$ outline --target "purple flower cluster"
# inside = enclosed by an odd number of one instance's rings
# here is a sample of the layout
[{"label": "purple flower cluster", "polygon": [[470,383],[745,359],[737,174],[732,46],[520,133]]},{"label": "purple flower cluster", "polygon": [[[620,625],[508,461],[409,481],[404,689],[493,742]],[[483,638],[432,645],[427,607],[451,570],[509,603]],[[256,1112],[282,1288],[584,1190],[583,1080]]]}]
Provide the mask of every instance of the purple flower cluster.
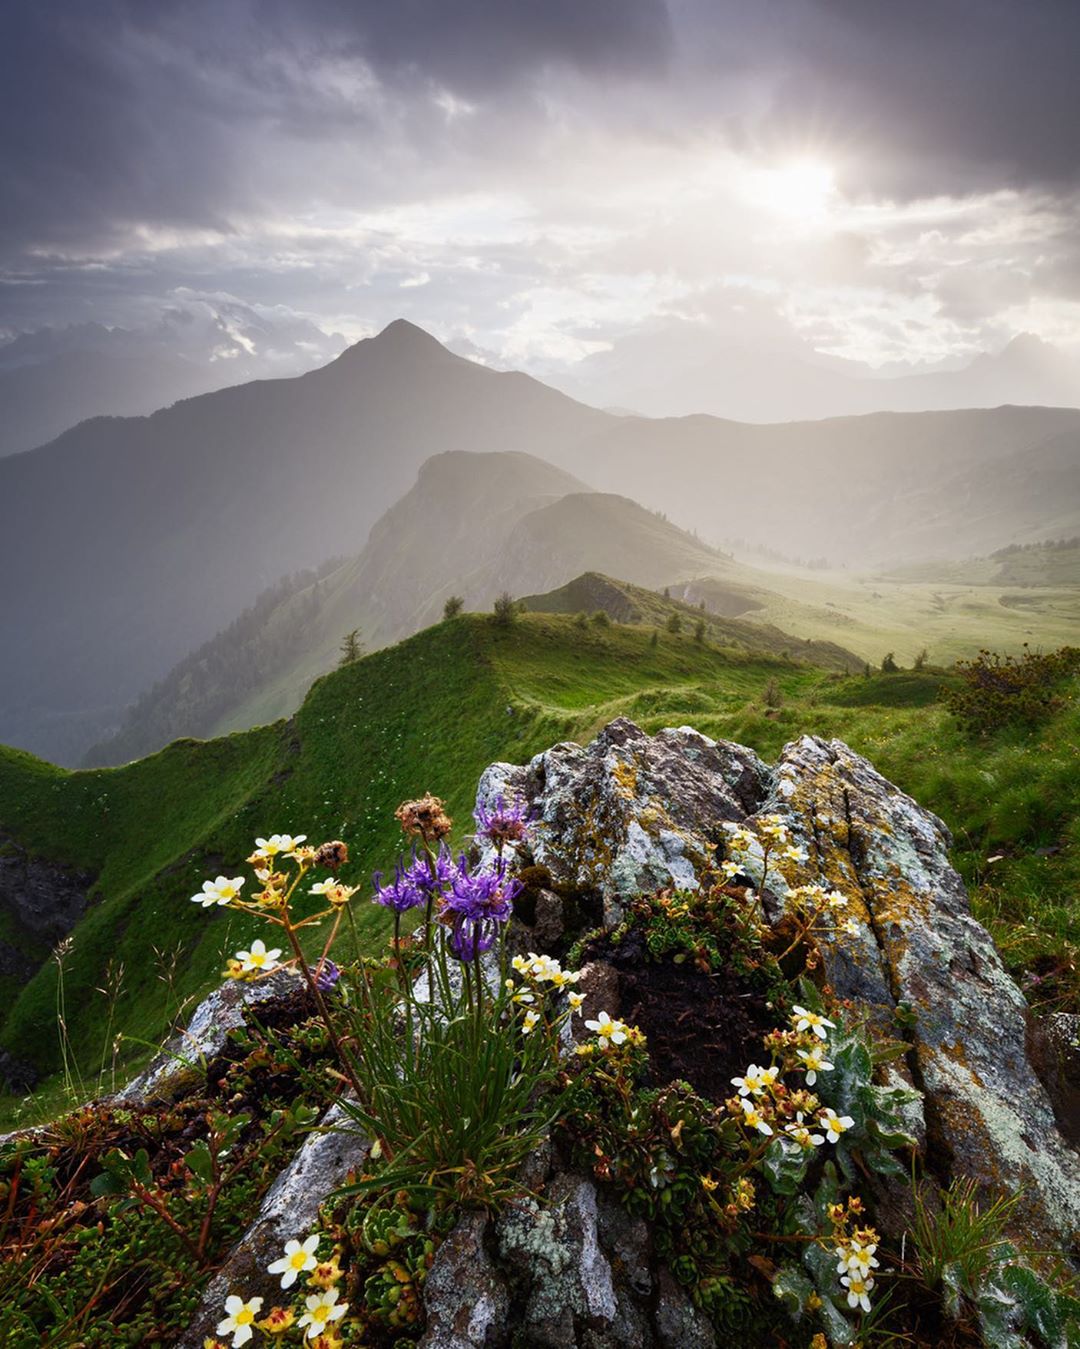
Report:
[{"label": "purple flower cluster", "polygon": [[431,897],[440,893],[451,884],[459,866],[463,864],[464,858],[456,865],[449,849],[443,844],[434,860],[434,872],[426,857],[418,857],[414,849],[411,865],[406,867],[403,857],[398,859],[393,882],[383,885],[383,872],[373,873],[374,901],[400,914],[414,908],[426,905]]},{"label": "purple flower cluster", "polygon": [[384,885],[382,873],[374,874],[374,901],[400,914],[435,901],[440,901],[440,912],[451,928],[448,940],[451,951],[461,960],[471,960],[494,945],[500,928],[511,917],[513,900],[521,888],[520,882],[510,876],[501,860],[494,869],[472,871],[464,854],[455,859],[444,846],[435,857],[434,870],[426,858],[414,856],[409,867],[399,858],[393,881]]},{"label": "purple flower cluster", "polygon": [[501,927],[511,917],[513,900],[522,888],[520,882],[507,874],[505,867],[500,864],[493,870],[471,873],[462,856],[450,888],[444,895],[444,913],[450,916],[451,928],[449,943],[451,950],[460,960],[471,960],[494,945]]},{"label": "purple flower cluster", "polygon": [[335,986],[340,978],[341,971],[333,961],[327,958],[323,960],[317,968],[315,974],[315,984],[321,992],[328,992]]},{"label": "purple flower cluster", "polygon": [[527,810],[520,800],[508,803],[501,794],[495,798],[491,810],[479,803],[473,815],[477,826],[475,837],[479,840],[486,840],[501,851],[503,844],[510,842],[520,842],[526,839],[528,832]]}]

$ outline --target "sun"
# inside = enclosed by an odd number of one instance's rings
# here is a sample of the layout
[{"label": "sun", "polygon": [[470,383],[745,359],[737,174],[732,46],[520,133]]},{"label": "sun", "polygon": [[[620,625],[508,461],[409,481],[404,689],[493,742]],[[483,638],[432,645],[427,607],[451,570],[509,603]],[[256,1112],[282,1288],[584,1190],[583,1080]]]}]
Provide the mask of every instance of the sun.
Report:
[{"label": "sun", "polygon": [[784,163],[775,167],[757,169],[752,172],[749,187],[749,196],[761,207],[772,214],[793,218],[814,218],[824,215],[836,191],[834,170],[822,160],[804,158]]}]

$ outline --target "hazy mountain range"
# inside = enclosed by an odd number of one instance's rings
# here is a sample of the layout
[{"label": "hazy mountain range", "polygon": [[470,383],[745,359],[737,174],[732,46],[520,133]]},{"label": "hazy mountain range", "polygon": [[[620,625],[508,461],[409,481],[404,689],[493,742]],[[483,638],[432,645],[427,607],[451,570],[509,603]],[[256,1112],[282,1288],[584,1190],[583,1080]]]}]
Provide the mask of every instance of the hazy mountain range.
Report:
[{"label": "hazy mountain range", "polygon": [[659,329],[625,337],[608,350],[587,357],[556,384],[570,394],[598,405],[625,408],[650,417],[670,417],[698,413],[756,423],[819,419],[887,411],[917,411],[1000,406],[1004,404],[1080,407],[1080,361],[1032,334],[1020,334],[997,354],[982,353],[960,368],[904,374],[878,374],[862,363],[823,356],[807,346],[747,341],[712,334],[698,323],[671,321]]},{"label": "hazy mountain range", "polygon": [[[593,569],[652,586],[725,568],[714,547],[730,537],[757,539],[786,553],[852,563],[982,553],[1029,537],[1080,533],[1080,412],[1033,408],[879,416],[757,427],[703,416],[664,420],[617,417],[589,408],[522,374],[494,371],[452,354],[422,330],[400,320],[318,370],[290,379],[260,381],[191,398],[148,417],[92,419],[34,451],[0,460],[5,523],[0,539],[0,624],[12,635],[0,672],[0,739],[70,762],[122,721],[126,708],[287,574],[345,555],[353,572],[333,588],[341,610],[322,602],[322,654],[358,621],[372,642],[388,641],[437,615],[447,588],[470,589],[469,604],[484,602],[497,589],[535,593]],[[421,464],[444,451],[511,451],[547,461],[499,497],[496,462],[481,461],[465,482],[410,492]]]}]

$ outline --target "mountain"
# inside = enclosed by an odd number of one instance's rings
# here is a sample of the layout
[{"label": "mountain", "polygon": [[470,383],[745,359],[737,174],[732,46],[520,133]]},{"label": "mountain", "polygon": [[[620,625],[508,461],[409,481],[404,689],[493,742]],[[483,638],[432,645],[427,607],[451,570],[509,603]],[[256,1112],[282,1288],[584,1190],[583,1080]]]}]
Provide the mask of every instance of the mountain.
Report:
[{"label": "mountain", "polygon": [[[862,567],[918,556],[966,556],[1017,541],[1080,532],[1080,411],[1033,408],[875,416],[760,427],[699,416],[662,421],[613,416],[588,408],[522,374],[494,371],[449,352],[423,331],[400,320],[322,368],[292,379],[260,381],[193,398],[144,418],[92,419],[35,451],[1,460],[0,631],[11,634],[0,673],[0,739],[73,763],[121,719],[125,708],[178,662],[230,623],[282,576],[361,550],[373,523],[408,489],[420,464],[440,450],[537,454],[600,491],[641,503],[698,536],[703,549],[736,537],[759,541],[783,552]],[[498,587],[536,592],[594,568],[646,584],[667,584],[662,570],[632,571],[632,551],[550,559],[593,528],[615,549],[619,532],[597,501],[565,506],[531,522],[500,567],[527,556],[530,575],[508,572]],[[460,528],[483,551],[498,534],[466,503]],[[386,617],[377,613],[367,623],[382,633]]]},{"label": "mountain", "polygon": [[763,541],[791,556],[828,557],[831,562],[865,568],[902,559],[967,556],[1013,542],[1076,533],[1080,527],[1080,410],[1004,407],[986,410],[893,414],[758,426],[697,416],[661,421],[624,418],[589,443],[581,464],[596,488],[624,491],[712,541],[738,537]]},{"label": "mountain", "polygon": [[204,736],[267,721],[295,710],[313,680],[335,666],[343,634],[358,628],[367,647],[382,647],[437,620],[449,595],[458,593],[472,610],[488,609],[501,590],[519,596],[533,587],[559,586],[583,570],[606,570],[652,588],[709,572],[734,572],[730,560],[624,497],[587,492],[579,480],[535,457],[519,453],[480,454],[445,451],[424,464],[412,489],[376,523],[362,552],[303,587],[285,587],[271,604],[262,603],[182,662],[134,705],[115,734],[89,751],[86,763],[124,762],[182,735]]},{"label": "mountain", "polygon": [[251,383],[192,398],[146,418],[94,418],[35,451],[0,460],[0,496],[5,514],[0,540],[0,630],[21,636],[8,645],[0,675],[0,739],[68,761],[78,758],[133,698],[236,616],[282,575],[361,548],[372,524],[409,486],[420,464],[436,450],[557,449],[567,460],[606,418],[521,374],[494,372],[452,354],[421,330],[400,320],[317,371],[295,378]]},{"label": "mountain", "polygon": [[628,406],[649,417],[674,417],[698,413],[747,422],[769,423],[863,415],[885,411],[906,412],[1014,405],[1080,406],[1080,362],[1032,334],[1018,334],[999,353],[982,353],[958,369],[884,375],[863,364],[825,356],[774,331],[767,342],[713,335],[696,323],[672,320],[661,328],[622,338],[612,349],[586,357],[569,375],[556,382],[569,393],[599,405]]}]

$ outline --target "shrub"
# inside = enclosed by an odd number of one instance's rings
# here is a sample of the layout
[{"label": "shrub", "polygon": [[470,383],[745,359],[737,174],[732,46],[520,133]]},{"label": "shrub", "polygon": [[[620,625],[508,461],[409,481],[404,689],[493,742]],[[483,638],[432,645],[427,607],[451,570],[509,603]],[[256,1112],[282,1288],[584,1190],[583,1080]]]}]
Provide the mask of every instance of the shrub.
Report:
[{"label": "shrub", "polygon": [[462,597],[457,595],[451,595],[444,604],[443,615],[444,620],[448,620],[453,618],[460,614],[463,610],[464,602]]},{"label": "shrub", "polygon": [[575,615],[574,622],[576,627],[583,630],[588,628],[588,615],[583,611],[581,611]]},{"label": "shrub", "polygon": [[913,667],[914,671],[922,671],[925,667],[929,654],[927,649],[924,645],[914,658]]},{"label": "shrub", "polygon": [[954,667],[960,685],[943,690],[943,696],[950,711],[973,733],[986,734],[1009,724],[1036,725],[1061,705],[1061,689],[1066,680],[1080,669],[1080,648],[1067,647],[1045,654],[1026,650],[1017,658],[983,649],[974,659],[958,661]]},{"label": "shrub", "polygon": [[699,620],[695,623],[694,632],[694,641],[699,645],[704,644],[706,629],[706,624],[704,620]]},{"label": "shrub", "polygon": [[895,659],[894,653],[890,651],[883,658],[881,664],[881,670],[885,673],[896,673],[900,668]]},{"label": "shrub", "polygon": [[602,609],[598,609],[592,615],[592,622],[594,626],[606,628],[611,626],[611,619],[608,613]]},{"label": "shrub", "polygon": [[768,680],[763,693],[763,701],[765,706],[770,709],[777,709],[781,707],[783,702],[783,695],[777,680],[773,677]]},{"label": "shrub", "polygon": [[669,617],[666,623],[666,630],[672,634],[677,634],[681,632],[682,626],[681,620],[679,614],[673,612]]},{"label": "shrub", "polygon": [[495,600],[493,608],[494,621],[500,626],[510,626],[515,620],[519,611],[517,603],[508,591],[503,591]]}]

